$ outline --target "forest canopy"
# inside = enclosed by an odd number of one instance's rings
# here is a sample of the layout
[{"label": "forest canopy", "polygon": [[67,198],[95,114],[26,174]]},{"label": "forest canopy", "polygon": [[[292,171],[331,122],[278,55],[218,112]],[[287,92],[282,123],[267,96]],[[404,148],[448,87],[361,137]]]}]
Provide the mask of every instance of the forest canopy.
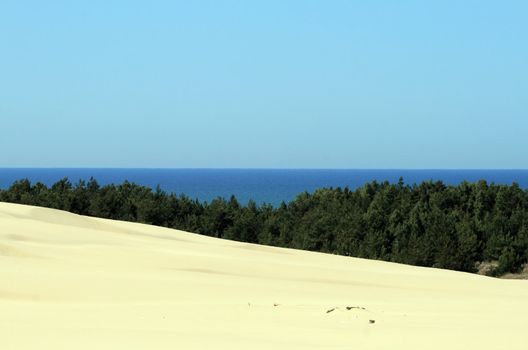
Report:
[{"label": "forest canopy", "polygon": [[495,275],[518,271],[528,261],[528,192],[517,185],[494,185],[482,180],[475,183],[464,182],[454,186],[432,181],[407,186],[401,179],[397,184],[372,182],[354,190],[346,188],[321,188],[312,193],[301,193],[293,200],[276,207],[251,201],[243,206],[233,195],[230,199],[218,198],[208,202],[201,202],[182,195],[164,192],[158,187],[153,189],[125,181],[121,184],[100,186],[96,180],[80,181],[74,184],[65,178],[49,187],[41,183],[32,184],[28,179],[16,181],[8,189],[0,190],[0,201],[60,209],[83,215],[163,226],[226,239],[410,264],[474,272],[480,262],[497,262],[489,273]]}]

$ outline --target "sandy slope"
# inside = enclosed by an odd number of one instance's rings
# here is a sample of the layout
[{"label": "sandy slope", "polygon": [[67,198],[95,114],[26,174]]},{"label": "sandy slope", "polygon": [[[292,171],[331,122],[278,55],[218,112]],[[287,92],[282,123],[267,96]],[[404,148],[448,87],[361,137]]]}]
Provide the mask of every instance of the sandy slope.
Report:
[{"label": "sandy slope", "polygon": [[[84,217],[49,209],[0,203],[0,349],[332,349],[528,349],[526,330],[528,323],[528,281],[501,280],[468,274],[232,242],[151,226]],[[347,305],[366,308],[346,310]]]}]

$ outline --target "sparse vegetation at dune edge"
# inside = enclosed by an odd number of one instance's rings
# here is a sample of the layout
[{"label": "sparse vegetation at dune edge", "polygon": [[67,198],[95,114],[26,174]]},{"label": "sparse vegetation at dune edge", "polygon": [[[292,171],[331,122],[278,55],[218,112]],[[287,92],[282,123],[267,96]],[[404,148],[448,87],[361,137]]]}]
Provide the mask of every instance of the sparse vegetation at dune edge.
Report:
[{"label": "sparse vegetation at dune edge", "polygon": [[496,276],[522,271],[528,259],[528,192],[517,185],[500,185],[488,184],[484,181],[448,186],[440,182],[424,182],[418,185],[405,185],[402,179],[396,184],[371,182],[356,190],[336,188],[319,189],[312,194],[302,192],[292,201],[275,208],[267,204],[257,205],[254,201],[242,206],[234,196],[229,199],[218,198],[209,203],[193,200],[183,195],[172,194],[127,182],[120,185],[100,186],[95,179],[73,185],[65,178],[48,187],[41,183],[32,184],[27,179],[16,181],[10,188],[0,191],[0,201],[40,206],[65,210],[78,214],[164,226],[211,236],[241,241],[404,263],[408,264],[473,272],[479,271]]}]

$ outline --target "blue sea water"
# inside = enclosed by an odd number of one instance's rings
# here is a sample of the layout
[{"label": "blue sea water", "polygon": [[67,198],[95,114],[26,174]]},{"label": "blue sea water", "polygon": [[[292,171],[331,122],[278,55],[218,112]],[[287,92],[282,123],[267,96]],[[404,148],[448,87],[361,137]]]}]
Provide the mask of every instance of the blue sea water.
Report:
[{"label": "blue sea water", "polygon": [[300,193],[306,191],[311,192],[320,187],[347,187],[355,189],[372,180],[397,182],[401,175],[407,185],[430,180],[441,180],[447,184],[457,184],[465,180],[471,182],[482,179],[499,184],[511,184],[515,182],[524,188],[528,188],[528,170],[408,170],[324,169],[119,169],[61,168],[0,168],[0,188],[6,189],[16,180],[27,178],[33,183],[38,181],[49,185],[67,176],[73,184],[81,179],[87,180],[93,177],[101,184],[119,184],[126,180],[153,188],[159,185],[164,191],[182,194],[204,201],[210,201],[217,197],[229,198],[233,193],[243,204],[252,199],[259,203],[267,202],[277,206],[282,201],[288,202]]}]

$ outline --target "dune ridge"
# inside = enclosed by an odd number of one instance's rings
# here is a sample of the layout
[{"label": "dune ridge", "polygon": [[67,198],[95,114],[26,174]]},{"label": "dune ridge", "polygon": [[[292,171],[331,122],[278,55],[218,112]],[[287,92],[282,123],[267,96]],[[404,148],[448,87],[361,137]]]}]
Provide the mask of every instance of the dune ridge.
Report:
[{"label": "dune ridge", "polygon": [[5,203],[0,203],[0,339],[3,349],[208,349],[471,349],[527,349],[524,334],[528,318],[528,281],[504,280],[464,273],[228,241],[160,227],[81,216],[57,210]]}]

